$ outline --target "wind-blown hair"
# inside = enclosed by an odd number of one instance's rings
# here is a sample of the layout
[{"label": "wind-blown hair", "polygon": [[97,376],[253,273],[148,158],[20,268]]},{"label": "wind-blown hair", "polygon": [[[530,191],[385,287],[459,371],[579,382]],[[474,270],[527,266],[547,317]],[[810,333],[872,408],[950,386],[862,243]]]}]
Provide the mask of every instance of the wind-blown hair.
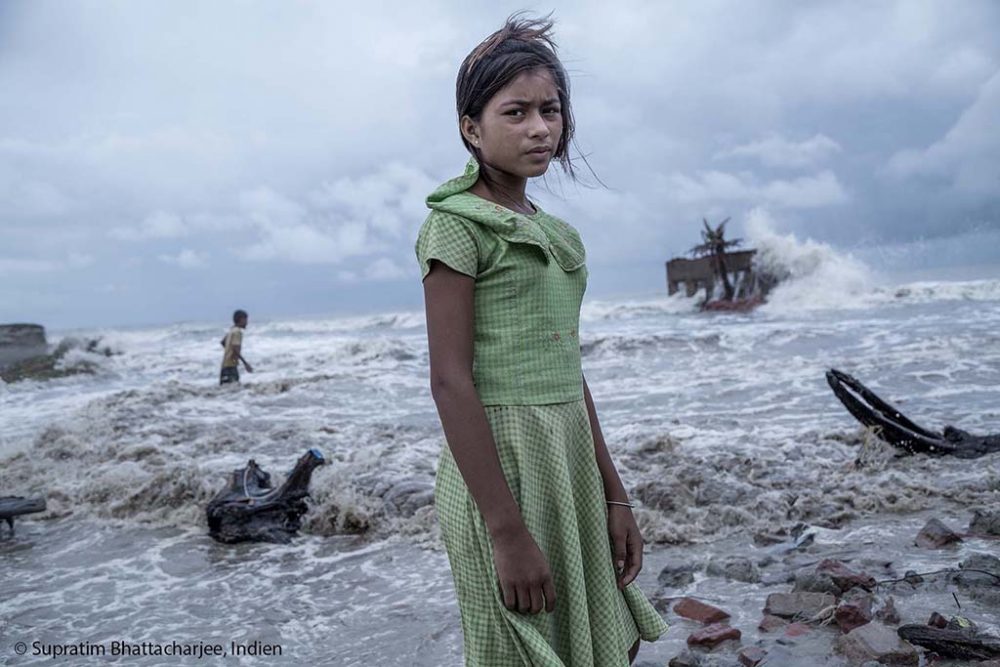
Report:
[{"label": "wind-blown hair", "polygon": [[[456,83],[456,103],[459,122],[465,115],[477,122],[488,102],[503,88],[523,72],[542,67],[549,71],[558,90],[562,119],[562,134],[552,154],[571,178],[575,177],[568,150],[574,135],[574,121],[570,101],[568,76],[556,53],[557,48],[551,34],[553,22],[550,18],[532,19],[518,13],[509,17],[502,28],[489,36],[468,54],[460,67]],[[479,149],[468,142],[462,134],[463,144],[482,166],[483,160]]]}]

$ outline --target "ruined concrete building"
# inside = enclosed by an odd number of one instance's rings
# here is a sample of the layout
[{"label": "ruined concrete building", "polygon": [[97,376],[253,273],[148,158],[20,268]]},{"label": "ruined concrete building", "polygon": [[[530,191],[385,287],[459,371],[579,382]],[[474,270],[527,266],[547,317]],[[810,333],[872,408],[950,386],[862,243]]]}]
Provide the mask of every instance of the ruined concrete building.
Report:
[{"label": "ruined concrete building", "polygon": [[[692,259],[684,258],[673,258],[666,263],[668,293],[672,295],[679,291],[683,283],[686,296],[693,297],[701,290],[705,290],[705,301],[711,300],[716,293],[717,275],[714,256],[709,255]],[[755,275],[753,261],[756,251],[752,249],[724,253],[725,264],[735,289],[734,299],[746,299],[763,296],[766,292],[770,281],[762,281]]]}]

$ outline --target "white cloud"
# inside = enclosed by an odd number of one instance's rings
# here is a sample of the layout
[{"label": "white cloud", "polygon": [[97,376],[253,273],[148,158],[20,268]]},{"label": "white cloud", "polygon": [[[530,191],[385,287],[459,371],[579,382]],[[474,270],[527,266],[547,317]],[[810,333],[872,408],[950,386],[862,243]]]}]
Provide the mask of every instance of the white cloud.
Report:
[{"label": "white cloud", "polygon": [[59,270],[64,266],[60,263],[49,260],[29,259],[7,258],[0,258],[0,274],[29,273],[45,273]]},{"label": "white cloud", "polygon": [[[4,25],[0,49],[0,90],[12,90],[0,109],[0,251],[7,274],[70,269],[69,251],[101,257],[73,288],[90,295],[103,284],[144,284],[143,300],[78,305],[112,321],[173,317],[158,308],[170,292],[183,248],[192,248],[192,260],[235,259],[249,290],[263,295],[278,274],[291,285],[313,286],[317,274],[363,281],[413,267],[413,239],[427,212],[423,199],[439,182],[460,173],[466,156],[457,138],[453,82],[460,61],[516,5],[452,0],[420,4],[396,2],[354,5],[347,15],[338,3],[286,3],[278,13],[258,3],[199,3],[197,20],[163,3],[21,3]],[[557,36],[572,81],[579,145],[609,189],[577,187],[550,177],[556,197],[540,191],[542,206],[579,227],[594,261],[653,267],[670,247],[690,248],[689,225],[765,204],[822,240],[852,243],[856,229],[894,240],[951,233],[959,220],[995,226],[995,174],[1000,173],[992,119],[999,115],[986,82],[1000,69],[1000,4],[986,0],[964,2],[960,11],[946,3],[920,2],[756,4],[709,0],[685,3],[627,0],[617,3],[554,1]],[[316,312],[313,289],[287,289],[277,304],[287,311]],[[401,282],[383,284],[386,301],[410,299],[414,292]],[[191,294],[183,309],[212,308],[210,295]],[[872,179],[891,159],[893,179]],[[346,289],[343,308],[363,298]],[[638,277],[622,290],[651,288]],[[69,326],[74,310],[68,307],[57,315]],[[60,299],[72,289],[50,281]],[[284,271],[289,263],[307,265],[303,271]],[[601,289],[596,270],[592,295]]]},{"label": "white cloud", "polygon": [[988,196],[1000,196],[1000,70],[981,87],[975,101],[965,109],[955,123],[941,139],[924,149],[907,149],[897,152],[888,162],[887,173],[901,179],[924,176],[936,176],[948,179],[957,191]]},{"label": "white cloud", "polygon": [[209,254],[185,248],[175,255],[165,254],[158,255],[158,259],[165,263],[177,266],[183,269],[195,269],[207,267],[209,260]]},{"label": "white cloud", "polygon": [[790,141],[779,134],[771,134],[765,138],[716,153],[714,159],[734,157],[754,157],[767,167],[808,167],[819,163],[842,150],[839,144],[823,134],[818,134],[806,140],[799,142]]},{"label": "white cloud", "polygon": [[116,227],[108,233],[113,238],[131,241],[154,239],[169,239],[187,236],[191,231],[179,215],[160,210],[150,214],[136,227]]},{"label": "white cloud", "polygon": [[344,256],[345,247],[338,244],[335,239],[307,224],[278,226],[265,226],[260,229],[260,237],[257,242],[238,251],[238,255],[248,260],[259,261],[285,261],[305,264],[328,263],[338,263]]},{"label": "white cloud", "polygon": [[365,269],[365,279],[373,281],[392,281],[410,277],[408,273],[394,261],[388,258],[383,257],[376,260]]},{"label": "white cloud", "polygon": [[268,224],[275,222],[297,223],[304,217],[305,213],[303,206],[268,187],[259,187],[239,194],[239,203],[241,210],[257,223]]},{"label": "white cloud", "polygon": [[336,274],[338,280],[343,283],[352,284],[357,284],[365,282],[388,282],[412,278],[412,274],[406,272],[395,260],[385,257],[380,257],[358,270],[345,269],[339,270]]},{"label": "white cloud", "polygon": [[828,170],[812,176],[807,176],[791,180],[775,180],[768,183],[761,189],[764,201],[787,208],[817,208],[845,203],[850,199],[834,173]]},{"label": "white cloud", "polygon": [[259,261],[287,261],[299,263],[334,263],[340,260],[345,249],[325,230],[318,228],[308,220],[308,211],[303,205],[269,188],[262,187],[239,194],[239,200],[242,211],[253,224],[258,238],[255,242],[238,250],[238,255],[248,260]]},{"label": "white cloud", "polygon": [[751,173],[735,174],[717,171],[700,171],[694,177],[676,173],[668,179],[671,197],[679,202],[689,204],[710,204],[720,201],[746,202],[750,205],[767,205],[786,208],[818,208],[845,203],[849,198],[833,171],[826,170],[812,176],[806,176],[789,180],[778,179],[762,183],[757,182]]},{"label": "white cloud", "polygon": [[[250,223],[258,239],[238,251],[239,256],[252,261],[284,261],[306,264],[337,264],[349,258],[376,254],[391,249],[409,251],[416,228],[426,215],[424,199],[437,183],[421,171],[395,161],[370,172],[324,183],[295,200],[265,186],[242,193],[239,198],[241,210]],[[386,280],[398,277],[386,261],[373,263],[373,279]]]},{"label": "white cloud", "polygon": [[413,219],[425,215],[424,197],[438,185],[422,171],[398,162],[391,162],[383,167],[363,175],[345,177],[332,182],[327,182],[308,196],[309,203],[318,209],[337,213],[347,219],[355,221],[363,221],[375,230],[390,236],[398,236],[402,231],[411,229]]},{"label": "white cloud", "polygon": [[75,269],[85,268],[91,266],[94,262],[94,257],[91,255],[86,253],[70,252],[64,265],[66,268]]},{"label": "white cloud", "polygon": [[82,253],[71,253],[63,260],[39,259],[11,258],[0,257],[0,274],[21,274],[46,273],[85,268],[93,264],[94,258],[90,255]]},{"label": "white cloud", "polygon": [[52,183],[22,177],[13,173],[6,179],[0,170],[0,211],[10,216],[33,218],[57,218],[71,212],[77,203]]}]

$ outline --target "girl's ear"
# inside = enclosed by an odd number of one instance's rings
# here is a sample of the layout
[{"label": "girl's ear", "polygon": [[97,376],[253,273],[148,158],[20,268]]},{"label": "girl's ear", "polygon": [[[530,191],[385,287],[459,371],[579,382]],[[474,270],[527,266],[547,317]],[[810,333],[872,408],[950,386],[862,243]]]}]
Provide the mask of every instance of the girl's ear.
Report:
[{"label": "girl's ear", "polygon": [[477,147],[480,145],[481,141],[478,124],[467,115],[461,118],[460,123],[460,130],[463,136],[470,145]]}]

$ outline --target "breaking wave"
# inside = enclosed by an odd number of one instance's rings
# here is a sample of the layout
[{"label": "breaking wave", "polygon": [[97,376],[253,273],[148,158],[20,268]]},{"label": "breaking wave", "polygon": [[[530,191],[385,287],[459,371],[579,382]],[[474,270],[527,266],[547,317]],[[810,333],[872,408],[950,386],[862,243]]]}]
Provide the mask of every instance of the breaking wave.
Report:
[{"label": "breaking wave", "polygon": [[876,286],[876,277],[863,263],[825,244],[809,239],[801,241],[792,234],[780,234],[774,231],[770,218],[760,209],[750,212],[746,224],[749,240],[758,251],[755,261],[758,269],[779,279],[779,284],[772,290],[764,307],[766,313],[795,313],[803,311],[863,307],[865,298],[873,292]]},{"label": "breaking wave", "polygon": [[[722,447],[699,448],[669,434],[641,438],[622,458],[623,476],[639,478],[631,492],[642,504],[636,514],[648,542],[683,544],[745,531],[767,533],[799,523],[839,530],[856,519],[880,515],[902,515],[947,506],[963,508],[992,505],[1000,495],[995,462],[972,472],[963,461],[926,457],[896,458],[897,452],[880,442],[868,444],[863,429],[851,431],[807,431],[797,438],[769,442],[769,448],[731,441]],[[871,446],[879,450],[876,454],[864,451]]]},{"label": "breaking wave", "polygon": [[781,234],[774,231],[772,221],[763,210],[751,211],[746,224],[749,241],[759,250],[755,262],[760,269],[782,280],[771,292],[761,312],[773,315],[792,314],[811,311],[858,309],[952,301],[1000,301],[1000,280],[942,281],[927,281],[890,285],[887,278],[873,271],[860,260],[827,244],[808,239],[800,240],[792,234]]},{"label": "breaking wave", "polygon": [[[320,449],[331,463],[316,470],[311,486],[313,506],[306,518],[305,531],[318,534],[365,533],[383,537],[395,532],[432,534],[427,512],[432,501],[433,463],[440,445],[435,428],[416,429],[380,420],[362,424],[319,415],[295,418],[294,402],[281,409],[286,398],[300,392],[318,392],[336,378],[323,375],[247,385],[241,388],[195,386],[172,382],[150,388],[119,392],[95,400],[43,429],[34,439],[31,448],[2,460],[4,486],[24,495],[42,495],[49,501],[46,517],[87,516],[184,527],[203,526],[205,505],[224,486],[227,474],[253,458],[280,482],[303,452],[312,446]],[[255,408],[268,414],[262,418],[233,419],[236,406]]]},{"label": "breaking wave", "polygon": [[[753,232],[763,260],[789,275],[760,314],[733,317],[698,314],[695,300],[681,296],[587,302],[581,332],[584,369],[625,484],[641,504],[637,511],[650,542],[693,542],[724,533],[795,521],[833,526],[861,516],[924,510],[943,500],[963,506],[997,501],[998,460],[973,467],[946,460],[900,459],[880,468],[854,465],[860,451],[851,421],[823,384],[823,371],[833,364],[890,390],[887,397],[923,401],[925,413],[974,431],[998,430],[995,395],[1000,357],[996,339],[1000,309],[979,307],[980,302],[1000,301],[1000,280],[879,286],[865,266],[825,245],[759,229]],[[150,329],[97,332],[115,353],[99,357],[76,345],[67,354],[67,363],[99,365],[96,374],[0,386],[4,428],[0,430],[0,494],[46,495],[51,517],[68,515],[191,528],[204,526],[204,505],[224,485],[227,474],[253,458],[279,481],[304,451],[315,446],[330,462],[313,473],[311,510],[304,518],[306,532],[321,535],[360,534],[371,540],[398,533],[434,545],[433,482],[443,437],[427,384],[427,353],[421,313],[390,313],[360,317],[263,323],[247,332],[247,355],[257,369],[238,387],[217,387],[220,328],[190,323]],[[847,317],[814,317],[811,308],[854,309]]]},{"label": "breaking wave", "polygon": [[884,303],[895,302],[900,303],[929,303],[939,301],[1000,301],[1000,280],[974,280],[958,282],[914,282],[876,291],[877,299]]},{"label": "breaking wave", "polygon": [[643,299],[637,299],[624,301],[616,300],[589,300],[584,302],[581,309],[581,323],[609,321],[619,321],[637,318],[685,314],[689,314],[696,311],[698,303],[698,297],[687,298],[680,292],[670,296],[665,295]]},{"label": "breaking wave", "polygon": [[[431,547],[437,544],[433,502],[434,466],[443,442],[437,424],[401,425],[384,420],[362,423],[327,420],[317,416],[289,419],[295,412],[292,406],[263,420],[212,419],[209,411],[193,416],[194,405],[214,404],[219,413],[235,398],[232,390],[168,383],[156,388],[120,392],[94,401],[39,433],[30,450],[4,460],[4,483],[24,494],[48,497],[47,517],[84,516],[190,528],[204,525],[204,506],[225,485],[226,474],[253,457],[280,482],[305,449],[317,446],[331,463],[316,470],[311,484],[312,508],[305,518],[304,532],[320,535],[362,534],[373,540],[399,533]],[[835,529],[863,516],[913,512],[935,507],[945,500],[966,507],[993,503],[999,494],[996,463],[969,468],[965,461],[911,457],[874,465],[872,456],[862,456],[862,431],[757,431],[753,438],[742,436],[753,417],[735,411],[732,424],[715,421],[698,428],[617,427],[616,456],[623,479],[640,505],[637,512],[647,542],[689,543],[741,531],[766,531],[799,522]],[[329,378],[321,377],[243,387],[250,405],[261,408],[297,391],[315,391]]]},{"label": "breaking wave", "polygon": [[593,336],[583,341],[581,345],[582,356],[588,360],[601,357],[614,358],[623,354],[628,355],[649,353],[694,353],[719,349],[721,344],[721,334],[711,333],[691,335],[651,334],[613,334]]}]

